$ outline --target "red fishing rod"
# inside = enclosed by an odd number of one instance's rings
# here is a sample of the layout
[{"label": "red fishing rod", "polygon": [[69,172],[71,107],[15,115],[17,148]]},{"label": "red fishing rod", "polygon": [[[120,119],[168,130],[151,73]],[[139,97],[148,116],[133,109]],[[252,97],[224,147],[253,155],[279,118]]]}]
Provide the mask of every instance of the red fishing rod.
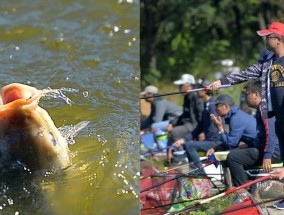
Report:
[{"label": "red fishing rod", "polygon": [[[139,99],[143,99],[152,98],[165,96],[179,94],[184,94],[192,92],[203,91],[212,90],[208,87],[202,87],[204,88],[200,88],[189,90],[185,92],[174,92],[161,94],[157,94],[150,96],[142,97]],[[221,88],[227,88],[231,86],[232,85],[228,84],[226,85],[222,85],[218,88],[220,89]]]},{"label": "red fishing rod", "polygon": [[236,187],[235,187],[224,192],[209,198],[203,199],[193,205],[188,206],[181,210],[177,211],[176,211],[173,213],[167,213],[170,214],[174,214],[179,213],[185,211],[187,211],[195,207],[202,205],[202,204],[211,202],[211,201],[216,199],[230,194],[247,187],[259,182],[261,182],[272,178],[273,177],[269,174],[265,176],[264,176],[252,181],[246,183],[241,185],[242,186]]}]

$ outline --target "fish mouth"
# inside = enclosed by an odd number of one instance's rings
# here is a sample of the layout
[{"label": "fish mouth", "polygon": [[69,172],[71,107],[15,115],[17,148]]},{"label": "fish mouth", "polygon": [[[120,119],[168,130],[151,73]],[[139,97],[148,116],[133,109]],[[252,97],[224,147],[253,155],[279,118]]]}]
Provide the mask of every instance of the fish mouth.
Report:
[{"label": "fish mouth", "polygon": [[7,111],[14,109],[25,108],[30,108],[34,109],[38,105],[39,101],[43,94],[42,91],[36,89],[36,88],[21,84],[15,83],[6,86],[1,89],[0,94],[0,112]]}]

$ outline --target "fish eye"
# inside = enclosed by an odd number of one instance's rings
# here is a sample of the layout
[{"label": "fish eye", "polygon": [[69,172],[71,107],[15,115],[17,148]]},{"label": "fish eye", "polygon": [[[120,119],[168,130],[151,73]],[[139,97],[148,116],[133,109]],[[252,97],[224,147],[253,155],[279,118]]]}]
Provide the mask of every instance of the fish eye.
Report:
[{"label": "fish eye", "polygon": [[51,134],[53,133],[49,133],[50,139],[53,145],[56,146],[57,144],[55,139],[53,135]]}]

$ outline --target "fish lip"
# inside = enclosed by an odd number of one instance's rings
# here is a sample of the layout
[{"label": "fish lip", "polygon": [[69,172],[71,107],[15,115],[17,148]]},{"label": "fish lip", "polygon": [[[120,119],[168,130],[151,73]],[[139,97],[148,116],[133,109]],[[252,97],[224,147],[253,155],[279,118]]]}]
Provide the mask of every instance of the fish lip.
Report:
[{"label": "fish lip", "polygon": [[15,100],[3,105],[0,105],[0,111],[6,111],[10,109],[25,108],[36,108],[39,102],[39,101],[43,94],[42,91],[39,90],[31,97],[27,99],[24,98],[18,99]]}]

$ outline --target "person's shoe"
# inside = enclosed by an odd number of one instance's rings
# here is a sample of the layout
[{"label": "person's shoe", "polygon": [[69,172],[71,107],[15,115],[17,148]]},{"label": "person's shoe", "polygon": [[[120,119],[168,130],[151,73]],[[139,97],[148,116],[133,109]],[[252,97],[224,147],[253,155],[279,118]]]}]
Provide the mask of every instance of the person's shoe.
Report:
[{"label": "person's shoe", "polygon": [[282,200],[281,201],[274,204],[273,203],[273,207],[274,207],[280,210],[284,210],[284,199]]}]

